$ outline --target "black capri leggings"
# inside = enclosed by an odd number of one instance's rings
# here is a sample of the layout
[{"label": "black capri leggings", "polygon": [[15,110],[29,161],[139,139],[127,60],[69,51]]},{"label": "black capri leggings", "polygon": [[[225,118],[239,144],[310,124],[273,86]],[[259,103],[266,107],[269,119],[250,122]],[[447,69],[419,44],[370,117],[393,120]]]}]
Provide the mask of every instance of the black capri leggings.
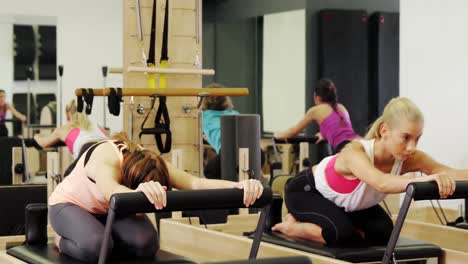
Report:
[{"label": "black capri leggings", "polygon": [[5,124],[0,124],[0,137],[8,137],[8,130]]},{"label": "black capri leggings", "polygon": [[[49,213],[50,221],[53,228],[61,238],[59,246],[60,252],[79,260],[87,262],[97,262],[99,257],[100,250],[103,240],[106,217],[105,215],[94,215],[76,205],[69,203],[63,203],[50,206]],[[116,218],[112,230],[112,237],[109,244],[110,249],[119,256],[132,257],[154,257],[159,247],[158,237],[157,232],[153,225],[146,215],[131,215],[126,217]]]},{"label": "black capri leggings", "polygon": [[[339,207],[335,204],[321,195],[316,189],[313,175],[311,169],[300,172],[296,177],[290,179],[286,184],[285,193],[285,199],[286,205],[289,211],[298,221],[312,223],[318,225],[322,228],[322,235],[328,245],[343,245],[351,243],[361,242],[374,245],[385,245],[389,238],[393,228],[393,224],[388,214],[378,205],[362,210],[351,212],[345,212],[343,208]],[[356,233],[357,228],[364,233],[364,239]]]},{"label": "black capri leggings", "polygon": [[346,140],[341,142],[340,142],[333,151],[333,154],[336,154],[340,152],[347,144],[351,142],[352,141]]}]

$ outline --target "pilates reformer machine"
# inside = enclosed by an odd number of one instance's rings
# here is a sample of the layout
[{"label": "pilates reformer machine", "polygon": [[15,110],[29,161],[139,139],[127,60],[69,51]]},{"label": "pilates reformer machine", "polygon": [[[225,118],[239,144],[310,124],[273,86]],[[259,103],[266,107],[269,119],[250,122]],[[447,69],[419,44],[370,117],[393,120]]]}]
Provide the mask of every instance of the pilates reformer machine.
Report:
[{"label": "pilates reformer machine", "polygon": [[[8,255],[27,263],[78,263],[65,255],[61,255],[56,249],[54,243],[48,242],[47,231],[47,206],[44,204],[31,204],[26,207],[26,244],[10,248],[7,252]],[[167,206],[160,211],[193,210],[204,210],[224,208],[243,208],[243,191],[236,189],[220,189],[218,190],[174,191],[167,192]],[[147,199],[143,193],[121,193],[112,195],[110,202],[110,207],[106,222],[104,238],[100,253],[99,263],[108,263],[107,254],[109,250],[108,243],[111,233],[112,225],[115,217],[125,215],[137,213],[148,213],[155,212],[155,208]],[[255,238],[248,256],[249,259],[255,259],[257,255],[264,225],[267,218],[272,197],[272,193],[269,189],[265,189],[262,195],[252,207],[257,208],[261,208],[262,212],[258,222],[258,227]],[[169,252],[164,249],[164,244],[161,244],[161,249],[155,259],[149,260],[138,260],[112,259],[108,261],[117,263],[194,263],[188,259]],[[240,259],[248,257],[239,256]],[[178,238],[182,240],[186,239],[182,237]],[[12,263],[23,263],[21,262],[9,262]]]},{"label": "pilates reformer machine", "polygon": [[[317,142],[318,138],[314,136],[313,137],[303,136],[298,136],[282,139],[272,138],[271,143],[273,150],[274,158],[274,162],[270,165],[271,169],[271,180],[273,180],[276,175],[284,174],[282,161],[280,157],[278,148],[278,144],[299,144],[299,160],[298,158],[299,167],[297,171],[301,171],[305,168],[311,166],[309,158],[309,145]],[[286,173],[289,174],[289,172]]]},{"label": "pilates reformer machine", "polygon": [[[186,219],[167,219],[161,220],[161,241],[170,245],[171,250],[189,247],[196,241],[200,244],[209,244],[217,252],[223,252],[218,254],[209,254],[205,252],[200,253],[195,250],[188,250],[193,253],[190,257],[200,261],[208,261],[207,256],[214,257],[218,260],[232,259],[234,254],[226,253],[221,248],[236,248],[236,254],[246,251],[251,242],[248,238],[239,235],[243,232],[253,230],[259,215],[251,214],[229,216],[226,224],[208,225],[200,225],[195,221],[186,221]],[[387,249],[383,246],[378,247],[366,245],[347,248],[336,248],[326,247],[306,241],[295,240],[269,231],[272,226],[281,220],[282,199],[274,198],[270,216],[263,239],[266,243],[261,246],[260,254],[265,253],[261,257],[284,256],[281,254],[296,254],[308,256],[316,263],[347,263],[351,262],[370,263],[380,263]],[[461,253],[443,249],[430,243],[404,238],[398,239],[394,234],[391,238],[398,242],[395,247],[390,240],[388,247],[393,248],[389,251],[393,258],[393,252],[397,261],[401,261],[429,259],[436,259],[448,261],[462,257],[466,257]],[[241,120],[245,117],[241,116],[227,116],[222,118],[222,134],[225,141],[238,143],[232,147],[227,145],[223,148],[227,151],[228,159],[233,163],[232,168],[241,165],[242,156],[240,154],[238,160],[233,162],[238,154],[242,152],[241,148],[250,148],[247,143],[254,144],[250,142],[241,142],[243,138],[254,137],[256,129],[249,131],[248,127],[256,127],[250,119],[249,126]],[[438,188],[430,185],[414,185],[417,191],[413,191],[413,185],[409,186],[407,195],[415,200],[426,199],[419,196],[420,190]],[[228,166],[223,168],[223,179],[235,180],[241,177],[241,169],[237,172]],[[466,183],[460,182],[457,186],[457,193],[450,198],[459,198],[468,191]],[[194,241],[181,241],[174,239],[188,233]],[[404,218],[395,222],[396,229],[404,223]],[[399,214],[406,214],[408,208],[403,207]],[[241,220],[234,224],[236,217]],[[226,142],[221,139],[223,146]],[[223,130],[223,126],[230,128]],[[235,121],[229,120],[235,118]]]},{"label": "pilates reformer machine", "polygon": [[270,165],[270,185],[275,193],[282,194],[284,189],[284,186],[287,180],[294,176],[288,171],[285,172],[284,161],[280,158],[279,149],[279,144],[298,144],[299,146],[298,172],[311,167],[311,163],[309,159],[309,145],[317,142],[318,138],[314,136],[313,137],[303,136],[290,137],[290,138],[281,139],[271,138],[271,145],[273,153],[274,161]]},{"label": "pilates reformer machine", "polygon": [[[60,159],[56,161],[60,164],[57,173],[61,173],[71,162],[71,155],[59,147],[66,146],[63,144],[57,144],[49,149],[38,150],[28,145],[25,146],[23,139],[16,139],[22,143],[12,147],[11,156],[12,177],[11,184],[45,184],[47,176],[47,158],[48,152],[59,152]],[[27,106],[27,111],[28,115],[32,113],[36,101],[40,111],[40,115],[39,124],[31,124],[29,116],[27,122],[23,128],[22,134],[23,138],[31,138],[35,133],[50,134],[54,129],[62,124],[62,112],[63,100],[62,95],[64,66],[60,64],[57,68],[58,72],[58,84],[56,94],[37,94],[35,100],[32,100],[30,79],[28,82],[28,91],[24,100]],[[28,78],[32,78],[30,73],[28,73]]]},{"label": "pilates reformer machine", "polygon": [[[358,245],[345,248],[333,247],[328,247],[307,241],[294,239],[269,231],[273,225],[281,221],[283,201],[280,197],[274,197],[264,234],[263,241],[267,243],[261,245],[260,254],[264,253],[263,257],[277,256],[284,253],[280,249],[284,250],[291,254],[297,254],[310,257],[316,263],[380,263],[385,256],[385,263],[394,263],[390,261],[416,261],[430,259],[438,259],[440,263],[450,263],[457,260],[468,260],[468,254],[447,249],[420,239],[399,237],[401,229],[405,222],[405,218],[412,200],[438,199],[437,185],[433,182],[430,183],[413,184],[408,187],[399,217],[395,223],[394,232],[387,246]],[[232,223],[232,217],[238,216],[229,216],[226,224],[210,225],[198,225],[192,221],[191,223],[177,219],[166,219],[161,221],[162,241],[166,241],[171,244],[171,249],[176,250],[180,247],[190,247],[191,242],[197,241],[202,244],[209,244],[216,252],[224,252],[214,255],[221,260],[232,258],[232,254],[226,253],[220,249],[225,248],[237,248],[236,252],[245,252],[251,241],[247,238],[239,235],[249,228],[248,222],[250,222],[250,227],[252,231],[259,216],[250,214],[237,223]],[[449,199],[458,199],[468,196],[468,182],[457,182],[457,192]],[[229,137],[231,142],[236,142],[235,138],[245,138],[242,133],[253,133],[245,131],[239,132],[235,125],[229,127],[228,131],[233,131]],[[185,234],[191,234],[192,241],[180,241],[174,238]],[[194,251],[189,250],[194,254],[190,256],[195,259],[205,260],[203,254],[198,254]],[[233,170],[223,167],[223,174]],[[240,115],[235,123],[239,124],[242,117]],[[232,157],[234,152],[232,149],[228,148]],[[432,236],[429,229],[427,236]],[[250,126],[241,126],[245,128]]]},{"label": "pilates reformer machine", "polygon": [[[15,263],[19,259],[28,263],[74,263],[68,258],[58,254],[53,244],[46,245],[47,237],[47,231],[46,227],[47,221],[47,215],[45,205],[32,205],[27,208],[28,223],[40,223],[40,228],[36,226],[28,224],[26,245],[15,247],[8,252],[8,255],[0,256],[0,259],[4,259],[9,261],[9,263]],[[187,191],[176,191],[168,193],[168,207],[162,211],[170,211],[172,207],[175,210],[212,209],[230,207],[222,204],[225,197],[232,197],[228,193],[237,192],[240,190],[223,190],[218,192],[225,196],[219,196],[216,192],[210,191],[207,193],[199,193],[200,196],[186,197],[182,200],[177,200],[173,203],[169,202],[172,198],[187,193]],[[132,198],[126,201],[127,205],[121,205],[119,200],[111,201],[111,208],[117,210],[116,214],[127,213],[134,213],[134,211],[120,211],[127,206],[133,210],[141,210],[146,213],[146,209],[138,209],[138,201],[142,196],[144,201],[145,200],[148,212],[153,212],[154,208],[147,202],[145,197],[138,194],[140,198]],[[310,263],[308,258],[299,258],[266,259],[262,259],[251,263],[285,263],[281,261],[289,261],[286,263],[296,263],[291,261],[302,261],[298,263]],[[163,250],[159,253],[155,263],[164,263],[165,260],[175,263],[174,258],[178,257],[164,251],[163,243],[160,245]],[[191,206],[190,204],[177,207],[177,201],[183,203],[188,200],[195,201],[200,197],[206,201],[200,203],[204,207]],[[263,227],[268,211],[265,207],[260,214],[260,224],[257,225]],[[259,116],[250,116],[249,121],[259,124]],[[267,188],[264,193],[271,201],[271,192]],[[271,256],[288,256],[292,254],[286,253],[281,253]],[[110,212],[109,219],[112,219],[114,213]],[[248,171],[250,170],[241,167],[241,171]],[[264,228],[260,228],[258,233],[261,234]],[[229,259],[238,259],[243,257],[239,256]],[[231,116],[229,118],[239,119],[239,117]],[[42,220],[32,220],[36,217]],[[39,235],[40,238],[34,235],[34,232]],[[240,208],[237,205],[231,208]],[[179,263],[192,263],[190,262],[176,262]],[[206,250],[212,250],[208,246]],[[254,253],[250,253],[251,258],[252,257]],[[234,263],[244,263],[242,262],[231,262]],[[161,232],[165,227],[161,227]],[[253,245],[258,245],[256,241]],[[131,262],[122,262],[125,263],[133,263]],[[38,232],[33,230],[41,230]],[[142,263],[140,260],[136,262]],[[209,201],[205,199],[212,199]],[[183,240],[187,241],[189,238]]]},{"label": "pilates reformer machine", "polygon": [[[444,248],[434,244],[413,239],[400,237],[401,230],[407,228],[405,219],[410,205],[413,200],[439,199],[437,185],[434,181],[426,183],[414,183],[408,186],[400,212],[395,222],[392,234],[387,246],[355,245],[344,248],[336,247],[329,247],[308,241],[290,238],[278,233],[269,231],[272,226],[281,220],[281,212],[282,198],[274,196],[272,206],[262,240],[267,243],[261,243],[259,254],[264,257],[278,256],[280,250],[284,250],[292,254],[297,254],[309,257],[315,263],[390,263],[436,259],[441,263],[465,263],[468,259],[468,254],[463,252]],[[207,229],[202,226],[190,225],[172,220],[161,220],[162,242],[174,249],[181,247],[189,248],[188,252],[194,253],[189,257],[204,259],[201,255],[190,249],[191,242],[196,241],[200,244],[209,244],[213,250],[217,252],[223,248],[237,248],[237,254],[244,254],[251,242],[249,238]],[[457,182],[457,188],[455,193],[447,199],[465,199],[468,195],[468,182]],[[179,241],[173,237],[184,234],[189,234],[193,241]],[[232,258],[232,254],[224,252],[215,255],[218,259]],[[436,234],[429,232],[426,236],[433,236]],[[442,239],[449,239],[447,235]]]}]

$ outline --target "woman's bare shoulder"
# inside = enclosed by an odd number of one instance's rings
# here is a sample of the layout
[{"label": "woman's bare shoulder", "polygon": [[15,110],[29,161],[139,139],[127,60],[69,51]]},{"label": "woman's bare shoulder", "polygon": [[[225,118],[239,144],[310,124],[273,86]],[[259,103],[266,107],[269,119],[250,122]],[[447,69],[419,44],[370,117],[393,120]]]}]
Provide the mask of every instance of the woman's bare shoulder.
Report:
[{"label": "woman's bare shoulder", "polygon": [[120,162],[119,156],[116,150],[115,151],[115,147],[111,141],[106,141],[106,142],[99,144],[93,151],[90,161],[91,163],[91,160],[96,164],[104,163],[109,164],[119,164]]}]

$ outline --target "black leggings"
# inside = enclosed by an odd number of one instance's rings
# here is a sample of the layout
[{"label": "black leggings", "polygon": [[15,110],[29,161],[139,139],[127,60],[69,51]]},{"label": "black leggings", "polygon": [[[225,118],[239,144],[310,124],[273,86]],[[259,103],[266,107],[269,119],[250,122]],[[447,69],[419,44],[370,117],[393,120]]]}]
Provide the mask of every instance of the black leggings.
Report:
[{"label": "black leggings", "polygon": [[341,142],[340,142],[333,151],[333,154],[337,154],[338,153],[350,142],[352,141],[346,140]]},{"label": "black leggings", "polygon": [[8,130],[5,124],[0,124],[0,137],[8,137]]},{"label": "black leggings", "polygon": [[[318,225],[322,228],[322,235],[328,245],[340,245],[359,242],[375,245],[385,245],[389,238],[393,228],[393,223],[387,213],[378,205],[362,210],[351,212],[345,212],[343,208],[339,207],[335,204],[321,195],[315,188],[314,178],[310,169],[305,171],[300,172],[296,177],[292,178],[287,182],[285,190],[285,199],[286,205],[289,211],[298,221],[312,223]],[[356,229],[360,229],[364,234],[364,240],[356,233]]]},{"label": "black leggings", "polygon": [[[106,217],[105,215],[94,215],[76,205],[68,203],[62,203],[50,206],[49,213],[50,221],[53,228],[61,238],[59,248],[61,253],[68,255],[76,259],[87,262],[97,262],[103,240]],[[132,215],[115,219],[112,230],[112,237],[108,247],[120,256],[133,257],[154,257],[159,247],[158,237],[157,232],[153,225],[146,215]]]}]

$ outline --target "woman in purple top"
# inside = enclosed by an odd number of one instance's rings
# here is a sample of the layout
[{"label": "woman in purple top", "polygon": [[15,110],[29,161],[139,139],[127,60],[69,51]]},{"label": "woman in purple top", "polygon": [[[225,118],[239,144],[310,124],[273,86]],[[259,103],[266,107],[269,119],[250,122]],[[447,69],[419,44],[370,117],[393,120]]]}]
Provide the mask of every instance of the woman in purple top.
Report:
[{"label": "woman in purple top", "polygon": [[346,109],[343,105],[338,103],[335,83],[328,79],[320,79],[314,91],[314,98],[315,106],[308,110],[304,118],[295,125],[282,133],[275,133],[274,138],[282,139],[295,136],[304,130],[306,126],[313,122],[317,122],[320,128],[320,132],[317,133],[318,139],[317,143],[325,139],[326,139],[333,148],[334,153],[338,153],[345,145],[354,139],[360,137],[353,130],[349,115]]}]

